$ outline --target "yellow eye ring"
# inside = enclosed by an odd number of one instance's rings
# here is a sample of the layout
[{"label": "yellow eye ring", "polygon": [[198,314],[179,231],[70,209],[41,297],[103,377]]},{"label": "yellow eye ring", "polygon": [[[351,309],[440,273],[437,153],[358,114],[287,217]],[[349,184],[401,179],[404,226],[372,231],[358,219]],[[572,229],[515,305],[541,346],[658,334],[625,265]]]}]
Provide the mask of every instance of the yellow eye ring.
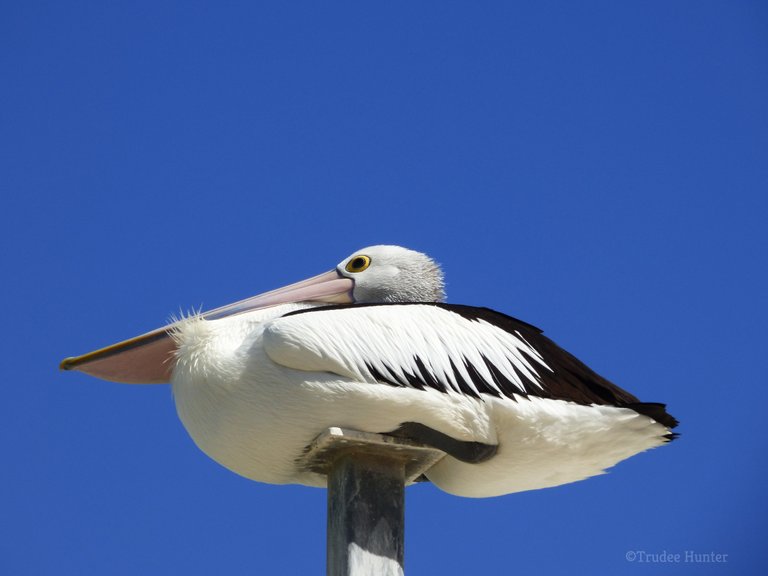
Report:
[{"label": "yellow eye ring", "polygon": [[359,255],[354,257],[349,261],[345,267],[346,272],[355,273],[361,272],[368,268],[371,262],[370,257],[363,255]]}]

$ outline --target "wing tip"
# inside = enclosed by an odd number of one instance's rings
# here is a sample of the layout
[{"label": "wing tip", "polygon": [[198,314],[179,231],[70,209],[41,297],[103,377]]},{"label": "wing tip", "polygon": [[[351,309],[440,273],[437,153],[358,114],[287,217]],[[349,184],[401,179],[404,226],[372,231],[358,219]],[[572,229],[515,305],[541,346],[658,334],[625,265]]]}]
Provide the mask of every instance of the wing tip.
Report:
[{"label": "wing tip", "polygon": [[[670,414],[666,412],[666,405],[662,403],[643,402],[624,404],[624,407],[629,408],[642,415],[647,416],[671,430],[679,425],[679,421]],[[664,436],[671,442],[680,435],[676,433],[671,433]]]}]

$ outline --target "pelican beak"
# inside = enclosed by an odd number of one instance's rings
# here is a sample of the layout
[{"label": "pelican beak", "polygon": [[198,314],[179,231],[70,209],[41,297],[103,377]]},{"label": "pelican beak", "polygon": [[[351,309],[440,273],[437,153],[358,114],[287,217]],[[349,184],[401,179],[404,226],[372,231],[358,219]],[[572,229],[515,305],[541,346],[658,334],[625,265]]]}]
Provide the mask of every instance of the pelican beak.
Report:
[{"label": "pelican beak", "polygon": [[[177,323],[173,323],[147,333],[80,356],[67,358],[60,363],[60,370],[77,370],[99,378],[116,382],[153,384],[169,382],[175,363],[176,342],[170,335]],[[214,320],[291,302],[311,301],[327,303],[348,303],[355,302],[352,293],[354,286],[353,280],[341,276],[336,270],[328,272],[291,285],[212,310],[201,315],[204,320]]]}]

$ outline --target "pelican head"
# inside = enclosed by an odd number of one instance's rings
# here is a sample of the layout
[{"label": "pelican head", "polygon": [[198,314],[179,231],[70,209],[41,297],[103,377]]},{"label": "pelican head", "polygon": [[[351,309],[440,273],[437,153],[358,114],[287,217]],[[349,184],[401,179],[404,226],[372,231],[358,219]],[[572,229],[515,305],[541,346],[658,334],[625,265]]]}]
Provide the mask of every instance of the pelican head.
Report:
[{"label": "pelican head", "polygon": [[352,294],[353,301],[363,303],[394,302],[436,302],[445,300],[443,275],[439,265],[425,254],[397,246],[379,245],[361,249],[340,262],[336,269],[338,276],[351,279],[354,283]]},{"label": "pelican head", "polygon": [[[425,254],[397,246],[379,245],[362,249],[345,258],[335,269],[303,281],[200,314],[203,320],[215,320],[288,303],[309,302],[319,305],[353,303],[400,302],[435,302],[444,300],[443,276],[439,266]],[[60,366],[63,370],[79,370],[106,380],[129,383],[163,383],[169,381],[175,363],[176,343],[170,335],[176,327],[175,323],[81,356],[65,359]]]}]

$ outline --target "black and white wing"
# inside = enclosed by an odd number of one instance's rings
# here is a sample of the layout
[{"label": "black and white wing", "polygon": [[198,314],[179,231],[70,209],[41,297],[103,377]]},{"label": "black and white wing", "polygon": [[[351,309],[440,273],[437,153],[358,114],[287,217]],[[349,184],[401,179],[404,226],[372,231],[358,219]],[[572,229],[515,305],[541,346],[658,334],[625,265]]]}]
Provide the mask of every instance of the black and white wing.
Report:
[{"label": "black and white wing", "polygon": [[637,398],[600,376],[542,334],[540,330],[526,323],[486,308],[436,303],[404,303],[400,304],[367,304],[331,306],[296,311],[270,322],[265,329],[264,342],[267,354],[277,363],[299,370],[332,372],[358,381],[421,389],[432,388],[445,393],[466,395],[478,398],[488,395],[514,400],[530,396],[563,400],[585,405],[611,405],[630,408],[670,428],[678,422],[666,412],[662,404],[640,402]]}]

